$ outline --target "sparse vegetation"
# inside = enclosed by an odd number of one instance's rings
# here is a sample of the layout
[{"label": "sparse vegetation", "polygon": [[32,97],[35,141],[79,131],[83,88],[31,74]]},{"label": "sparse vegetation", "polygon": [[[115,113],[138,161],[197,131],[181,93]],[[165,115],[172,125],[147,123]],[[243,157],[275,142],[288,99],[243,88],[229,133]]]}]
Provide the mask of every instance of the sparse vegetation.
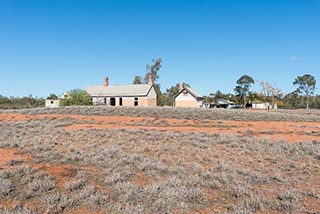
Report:
[{"label": "sparse vegetation", "polygon": [[22,97],[21,98],[17,97],[8,97],[0,95],[0,109],[22,109],[29,108],[44,107],[45,105],[45,101],[43,98],[33,97],[31,95]]},{"label": "sparse vegetation", "polygon": [[[318,124],[320,120],[315,110],[267,112],[269,113],[228,110],[197,110],[165,108],[160,109],[132,108],[71,107],[55,109],[19,110],[1,111],[9,117],[0,122],[0,213],[81,213],[85,212],[120,213],[243,213],[316,213],[320,210],[319,167],[319,141],[292,143],[279,140],[273,141],[249,135],[224,134],[188,131],[179,132],[142,128],[149,125],[160,127],[177,126],[177,121],[166,120],[172,118],[179,118],[186,128],[195,126],[206,127],[229,128],[216,122],[222,120],[255,121],[312,121]],[[101,125],[100,116],[133,116],[126,122],[137,126],[133,129],[122,128],[116,129],[97,129],[92,125]],[[93,127],[86,129],[67,129],[68,126],[83,124]],[[8,116],[17,112],[22,118]],[[91,119],[84,115],[93,115]],[[265,130],[266,134],[275,134]]]}]

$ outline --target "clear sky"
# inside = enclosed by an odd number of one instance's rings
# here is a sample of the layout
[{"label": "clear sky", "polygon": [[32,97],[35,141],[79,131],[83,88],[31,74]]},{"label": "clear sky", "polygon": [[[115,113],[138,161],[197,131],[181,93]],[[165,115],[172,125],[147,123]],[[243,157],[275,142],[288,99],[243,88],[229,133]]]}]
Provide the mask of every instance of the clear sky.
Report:
[{"label": "clear sky", "polygon": [[[274,83],[288,93],[296,88],[291,84],[297,76],[307,73],[311,74],[320,82],[320,0],[314,0],[110,0],[0,0],[0,95],[9,96],[22,96],[29,95],[45,97],[51,93],[60,94],[74,88],[84,88],[88,85],[103,84],[103,77],[108,75],[110,84],[131,84],[135,75],[145,76],[146,71],[145,66],[152,63],[152,59],[162,57],[163,65],[159,72],[162,91],[179,82],[186,82],[203,95],[220,90],[225,93],[233,92],[237,79],[244,74],[248,74],[256,80]],[[259,83],[251,89],[260,91]]]}]

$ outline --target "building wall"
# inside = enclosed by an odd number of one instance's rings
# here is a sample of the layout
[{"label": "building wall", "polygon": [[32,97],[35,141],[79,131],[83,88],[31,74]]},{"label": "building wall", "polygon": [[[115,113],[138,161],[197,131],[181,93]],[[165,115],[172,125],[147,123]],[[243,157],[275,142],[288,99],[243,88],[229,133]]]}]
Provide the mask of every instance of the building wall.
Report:
[{"label": "building wall", "polygon": [[157,102],[156,98],[154,99],[148,99],[148,107],[156,107],[157,106]]},{"label": "building wall", "polygon": [[140,106],[144,107],[148,106],[148,98],[146,97],[139,97],[138,100],[138,106]]},{"label": "building wall", "polygon": [[145,107],[153,107],[157,106],[156,103],[156,99],[151,99],[148,97],[139,97],[138,100],[138,106]]},{"label": "building wall", "polygon": [[148,94],[148,99],[156,99],[157,98],[157,94],[154,87],[153,86]]},{"label": "building wall", "polygon": [[[153,107],[157,106],[156,95],[154,89],[152,90],[151,90],[147,97],[137,97],[138,98],[138,106],[149,107]],[[113,97],[93,97],[93,105],[105,105],[110,106],[111,104],[111,98]],[[126,107],[135,106],[135,97],[122,97],[122,106],[128,106]],[[115,99],[115,106],[120,106],[120,97],[114,97]]]},{"label": "building wall", "polygon": [[147,97],[148,101],[147,100],[147,104],[146,106],[152,107],[156,107],[157,105],[157,94],[154,88],[155,87],[152,87]]},{"label": "building wall", "polygon": [[[110,106],[111,104],[111,99],[114,98],[115,100],[115,106],[119,106],[120,104],[120,97],[93,97],[93,105],[105,105]],[[122,106],[133,106],[133,104],[134,98],[130,97],[122,97]]]},{"label": "building wall", "polygon": [[93,97],[92,100],[93,101],[93,105],[109,105],[110,101],[110,98],[106,98],[106,104],[104,100],[105,100],[104,97]]},{"label": "building wall", "polygon": [[267,103],[253,103],[252,106],[253,109],[267,109],[269,104]]},{"label": "building wall", "polygon": [[123,102],[123,105],[121,106],[134,106],[134,98],[132,97],[124,97],[122,98]]},{"label": "building wall", "polygon": [[175,106],[178,107],[197,107],[197,101],[195,100],[193,101],[176,101]]},{"label": "building wall", "polygon": [[118,96],[113,97],[109,96],[102,96],[98,97],[96,96],[92,96],[93,105],[105,105],[110,106],[112,102],[111,103],[112,99],[116,99],[115,100],[114,106],[120,106],[120,100],[122,97],[122,106],[135,106],[136,99],[134,98],[138,98],[138,106],[143,106],[145,107],[150,106],[154,107],[157,106],[157,94],[154,87],[151,87],[151,84],[150,86],[150,90],[146,96],[129,97],[127,96],[118,97]]},{"label": "building wall", "polygon": [[175,106],[178,107],[196,107],[198,106],[198,102],[197,101],[191,94],[182,92],[182,93],[179,94],[175,99]]},{"label": "building wall", "polygon": [[59,107],[60,100],[54,100],[48,99],[50,100],[45,100],[45,107],[51,108],[55,108]]}]

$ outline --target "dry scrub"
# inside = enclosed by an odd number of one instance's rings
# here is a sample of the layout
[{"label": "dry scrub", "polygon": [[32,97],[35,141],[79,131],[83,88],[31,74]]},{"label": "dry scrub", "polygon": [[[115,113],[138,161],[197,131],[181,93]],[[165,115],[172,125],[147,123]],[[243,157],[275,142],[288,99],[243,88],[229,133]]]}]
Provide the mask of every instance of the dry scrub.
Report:
[{"label": "dry scrub", "polygon": [[161,119],[174,117],[185,120],[186,124],[191,120],[195,123],[203,123],[213,117],[220,120],[233,118],[237,120],[270,120],[281,115],[281,120],[290,121],[319,121],[318,112],[305,113],[289,112],[272,112],[272,113],[224,110],[199,110],[187,116],[188,109],[160,109],[158,114],[155,109],[137,108],[93,108],[81,107],[50,110],[46,109],[15,111],[3,111],[2,113],[19,113],[27,116],[47,113],[49,117],[42,117],[37,120],[30,119],[18,120],[11,119],[0,121],[0,213],[284,213],[320,213],[320,207],[320,145],[319,141],[292,143],[281,141],[271,141],[250,136],[223,135],[218,133],[192,132],[176,132],[138,129],[129,130],[125,128],[116,130],[104,129],[86,129],[66,130],[62,127],[79,123],[92,124],[90,120],[82,121],[75,119],[53,119],[50,114],[80,115],[145,116],[156,118],[160,126],[172,126],[166,119],[161,124]]},{"label": "dry scrub", "polygon": [[313,110],[311,109],[307,110],[303,109],[297,110],[285,110],[279,109],[268,112],[264,110],[259,111],[235,109],[230,110],[226,109],[204,109],[186,108],[164,107],[160,108],[142,107],[137,108],[127,107],[116,107],[94,106],[88,107],[84,106],[82,107],[64,107],[52,109],[47,108],[43,108],[19,110],[0,110],[0,113],[15,113],[31,115],[44,114],[53,114],[76,115],[114,116],[148,117],[160,119],[161,118],[184,119],[189,120],[224,120],[247,121],[293,121],[316,122],[320,122],[320,114],[319,110]]}]

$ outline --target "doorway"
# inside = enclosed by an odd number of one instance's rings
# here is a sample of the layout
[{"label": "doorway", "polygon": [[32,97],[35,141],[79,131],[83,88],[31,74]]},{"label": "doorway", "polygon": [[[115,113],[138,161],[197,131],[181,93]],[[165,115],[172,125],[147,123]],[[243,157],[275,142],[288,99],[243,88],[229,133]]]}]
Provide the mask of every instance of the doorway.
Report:
[{"label": "doorway", "polygon": [[115,106],[116,105],[116,101],[115,98],[111,98],[110,100],[110,104],[111,106]]}]

